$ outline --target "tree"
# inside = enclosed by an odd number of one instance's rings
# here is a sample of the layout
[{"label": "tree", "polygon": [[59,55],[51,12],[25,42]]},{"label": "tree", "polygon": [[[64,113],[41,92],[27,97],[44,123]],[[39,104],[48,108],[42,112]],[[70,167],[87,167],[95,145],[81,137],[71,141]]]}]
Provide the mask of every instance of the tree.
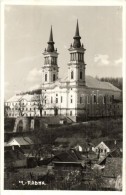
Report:
[{"label": "tree", "polygon": [[41,118],[42,116],[42,112],[47,102],[46,103],[46,98],[44,94],[44,93],[41,92],[40,94],[35,94],[34,97],[34,101],[36,102],[36,106],[39,111],[40,115]]},{"label": "tree", "polygon": [[4,101],[4,116],[5,118],[8,117],[8,110],[10,110],[10,106],[6,105]]},{"label": "tree", "polygon": [[24,116],[26,112],[27,111],[24,112],[25,105],[22,103],[22,99],[20,99],[17,104],[16,104],[14,108],[15,108],[15,111],[16,109],[19,115],[20,116]]}]

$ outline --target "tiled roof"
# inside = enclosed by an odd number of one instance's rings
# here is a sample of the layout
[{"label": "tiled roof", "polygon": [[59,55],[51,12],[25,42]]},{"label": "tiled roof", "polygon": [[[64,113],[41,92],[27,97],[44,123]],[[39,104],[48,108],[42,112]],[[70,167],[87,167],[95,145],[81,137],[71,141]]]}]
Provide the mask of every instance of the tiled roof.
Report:
[{"label": "tiled roof", "polygon": [[16,95],[12,96],[9,100],[6,101],[9,102],[17,102],[23,100],[25,100],[29,102],[37,100],[38,96],[39,95],[24,94],[26,95]]},{"label": "tiled roof", "polygon": [[8,98],[7,102],[16,102],[20,101],[20,100],[22,97],[22,95],[16,95],[12,96],[9,100]]},{"label": "tiled roof", "polygon": [[8,145],[14,138],[19,144],[20,145],[29,145],[33,144],[33,141],[28,137],[14,137],[13,139],[12,137],[10,141],[9,139]]},{"label": "tiled roof", "polygon": [[120,91],[120,89],[119,89],[110,83],[108,82],[99,81],[99,80],[90,76],[86,76],[86,85],[88,88],[92,88],[105,89],[116,91]]},{"label": "tiled roof", "polygon": [[54,161],[56,157],[56,160],[58,157],[59,161],[66,162],[76,162],[81,159],[78,159],[78,157],[74,151],[65,151],[67,152],[63,152],[55,156],[54,157]]},{"label": "tiled roof", "polygon": [[[87,87],[89,88],[100,89],[104,89],[116,91],[122,91],[110,83],[108,82],[104,82],[97,79],[91,76],[87,76],[89,75],[85,76],[86,84]],[[68,76],[64,76],[64,78],[60,80],[63,82],[63,81],[67,82],[68,80]]]}]

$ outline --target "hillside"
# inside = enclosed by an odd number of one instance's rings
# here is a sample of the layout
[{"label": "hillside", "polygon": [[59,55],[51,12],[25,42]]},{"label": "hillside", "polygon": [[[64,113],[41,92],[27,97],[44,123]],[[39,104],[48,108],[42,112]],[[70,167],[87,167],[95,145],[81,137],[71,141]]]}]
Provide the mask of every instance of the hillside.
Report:
[{"label": "hillside", "polygon": [[86,139],[91,140],[95,139],[96,140],[107,140],[111,139],[122,140],[122,118],[115,119],[111,119],[109,118],[107,119],[102,119],[94,121],[91,121],[83,123],[73,124],[68,126],[64,126],[52,128],[45,129],[43,130],[39,130],[35,131],[35,137],[40,140],[42,144],[49,144],[49,143],[53,144],[56,138],[60,137],[61,138],[71,138],[71,142],[73,138],[73,142],[78,140],[78,142],[82,142]]}]

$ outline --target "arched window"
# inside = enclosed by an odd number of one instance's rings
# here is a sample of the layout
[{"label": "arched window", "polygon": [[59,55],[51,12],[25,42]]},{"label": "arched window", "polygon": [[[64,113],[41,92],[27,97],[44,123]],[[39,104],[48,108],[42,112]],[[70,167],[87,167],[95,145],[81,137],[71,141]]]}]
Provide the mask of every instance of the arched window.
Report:
[{"label": "arched window", "polygon": [[47,81],[47,74],[45,74],[45,81]]},{"label": "arched window", "polygon": [[80,79],[82,79],[82,71],[80,71]]},{"label": "arched window", "polygon": [[74,74],[72,70],[71,72],[71,79],[75,78],[74,77]]},{"label": "arched window", "polygon": [[53,81],[55,81],[55,74],[53,74]]},{"label": "arched window", "polygon": [[23,122],[24,121],[20,120],[17,126],[17,132],[22,132],[23,130]]}]

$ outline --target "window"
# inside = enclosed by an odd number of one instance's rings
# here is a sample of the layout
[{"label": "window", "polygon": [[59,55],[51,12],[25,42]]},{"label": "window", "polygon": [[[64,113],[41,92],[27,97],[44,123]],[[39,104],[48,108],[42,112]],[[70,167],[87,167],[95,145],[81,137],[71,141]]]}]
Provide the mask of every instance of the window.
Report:
[{"label": "window", "polygon": [[45,99],[45,103],[46,105],[46,101]]},{"label": "window", "polygon": [[51,103],[53,103],[53,97],[51,95]]},{"label": "window", "polygon": [[104,104],[106,104],[106,96],[104,96],[103,99]]},{"label": "window", "polygon": [[56,98],[56,103],[58,103],[58,98]]},{"label": "window", "polygon": [[45,74],[45,81],[47,81],[47,74]]},{"label": "window", "polygon": [[53,81],[55,81],[55,74],[53,74]]},{"label": "window", "polygon": [[114,99],[114,95],[112,95],[112,102]]},{"label": "window", "polygon": [[63,99],[62,95],[61,98],[61,104],[63,100]]},{"label": "window", "polygon": [[71,73],[71,79],[75,78],[74,77],[73,70]]},{"label": "window", "polygon": [[90,104],[90,97],[91,96],[87,95],[87,104]]},{"label": "window", "polygon": [[82,102],[82,97],[80,97],[80,105]]},{"label": "window", "polygon": [[96,103],[97,102],[96,97],[96,95],[94,95],[94,103]]},{"label": "window", "polygon": [[72,116],[72,111],[70,111],[70,116]]},{"label": "window", "polygon": [[78,52],[78,61],[80,61],[80,54]]},{"label": "window", "polygon": [[73,62],[74,59],[74,54],[73,53],[71,54],[72,60]]},{"label": "window", "polygon": [[44,115],[46,115],[46,111],[44,111]]},{"label": "window", "polygon": [[83,63],[83,54],[81,54],[81,60]]},{"label": "window", "polygon": [[71,100],[71,104],[73,102],[72,98]]},{"label": "window", "polygon": [[82,79],[82,71],[80,71],[80,79]]}]

